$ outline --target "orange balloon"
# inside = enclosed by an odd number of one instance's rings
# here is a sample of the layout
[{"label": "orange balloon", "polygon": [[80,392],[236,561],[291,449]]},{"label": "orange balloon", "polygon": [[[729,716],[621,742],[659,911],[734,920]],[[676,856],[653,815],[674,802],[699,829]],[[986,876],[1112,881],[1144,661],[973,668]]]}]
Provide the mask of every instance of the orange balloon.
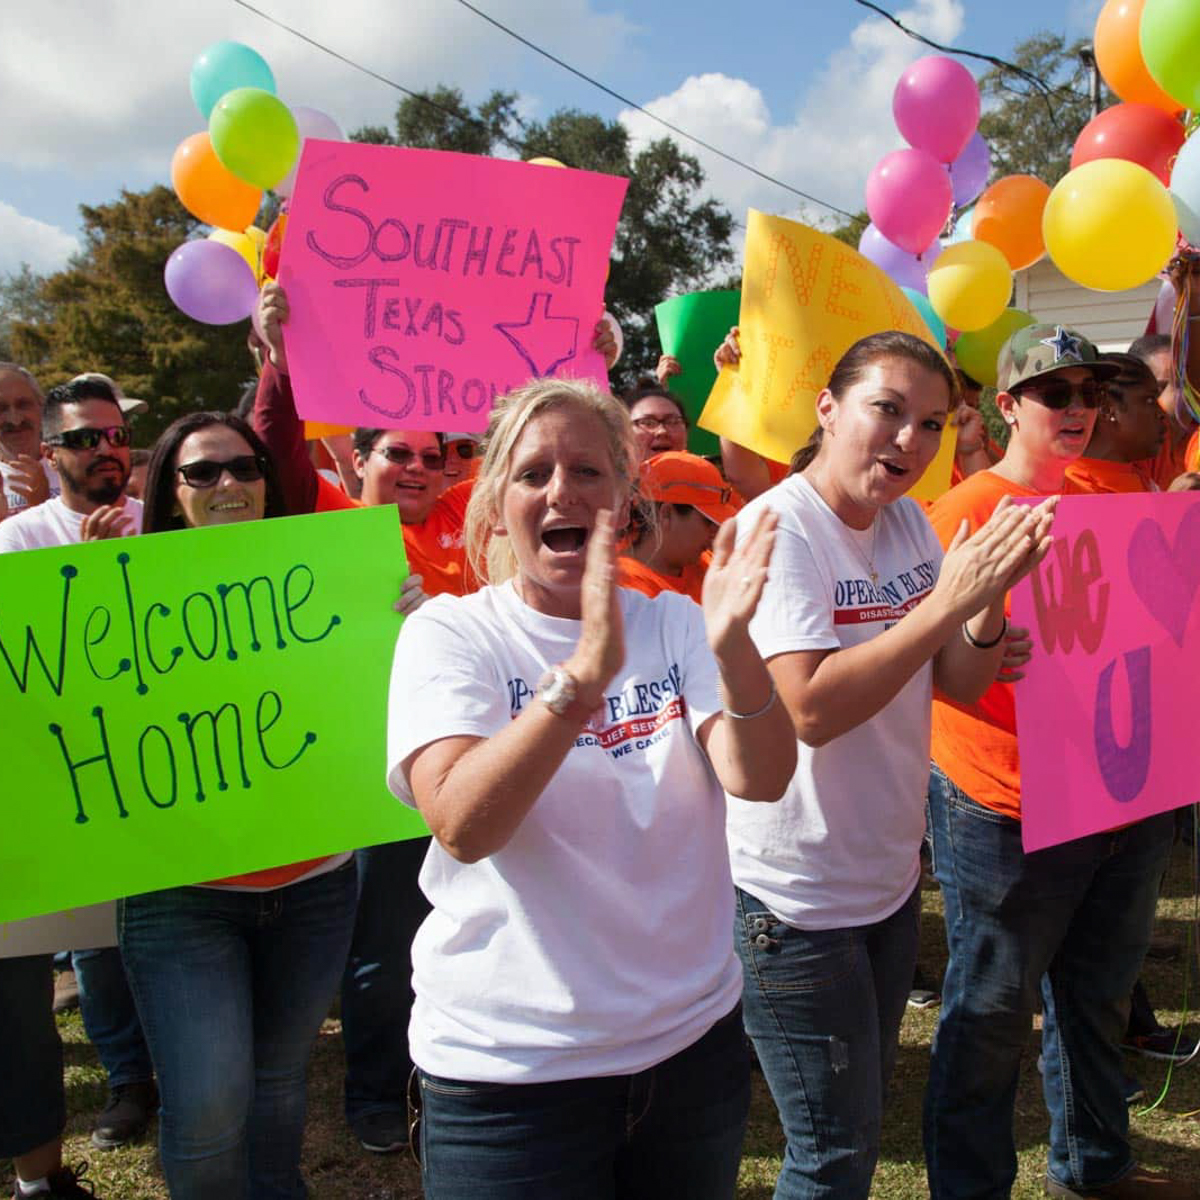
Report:
[{"label": "orange balloon", "polygon": [[1183,107],[1159,87],[1146,66],[1140,49],[1139,30],[1145,0],[1107,0],[1097,20],[1093,41],[1098,69],[1109,87],[1122,101],[1147,104],[1174,115]]},{"label": "orange balloon", "polygon": [[237,178],[219,162],[212,147],[208,132],[204,131],[190,136],[180,143],[172,156],[171,171],[172,185],[180,201],[191,214],[208,225],[240,232],[253,222],[262,199],[262,190]]},{"label": "orange balloon", "polygon": [[972,227],[973,238],[991,244],[1001,251],[1014,271],[1023,269],[1035,263],[1046,252],[1042,232],[1042,214],[1051,191],[1047,184],[1030,175],[1011,175],[998,180],[985,190],[975,205]]}]

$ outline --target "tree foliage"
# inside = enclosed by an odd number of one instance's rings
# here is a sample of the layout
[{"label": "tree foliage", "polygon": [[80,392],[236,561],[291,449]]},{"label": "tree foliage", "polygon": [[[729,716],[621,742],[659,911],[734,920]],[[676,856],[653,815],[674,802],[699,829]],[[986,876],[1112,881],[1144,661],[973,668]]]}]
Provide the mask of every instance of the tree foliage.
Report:
[{"label": "tree foliage", "polygon": [[83,371],[100,371],[113,377],[128,394],[148,399],[151,412],[136,419],[134,431],[137,444],[149,444],[168,423],[183,413],[206,408],[228,409],[236,405],[241,389],[254,372],[246,346],[246,324],[222,327],[197,324],[174,307],[163,286],[163,270],[170,253],[199,227],[168,188],[159,185],[143,193],[123,191],[119,200],[99,206],[82,206],[83,248],[65,270],[40,279],[26,275],[0,292],[0,300],[10,315],[10,353],[48,388]]},{"label": "tree foliage", "polygon": [[668,139],[655,140],[635,154],[622,124],[573,109],[558,110],[543,122],[521,117],[515,94],[496,91],[474,110],[457,89],[440,87],[420,98],[407,98],[399,104],[392,127],[370,126],[351,135],[362,141],[486,154],[552,157],[572,167],[629,177],[630,183],[616,234],[605,301],[622,326],[627,346],[614,383],[628,383],[634,375],[652,368],[659,354],[653,318],[653,306],[668,296],[704,287],[732,262],[732,216],[716,200],[702,198],[705,175],[697,160]]},{"label": "tree foliage", "polygon": [[[1067,44],[1062,36],[1043,31],[1017,44],[1011,56],[1012,63],[1046,83],[1048,90],[1037,87],[1030,80],[1008,69],[993,68],[979,79],[984,108],[978,128],[991,149],[993,179],[1012,174],[1031,174],[1052,186],[1068,172],[1073,143],[1091,116],[1090,73],[1079,53],[1086,42]],[[1102,83],[1101,103],[1104,107],[1114,100]]]}]

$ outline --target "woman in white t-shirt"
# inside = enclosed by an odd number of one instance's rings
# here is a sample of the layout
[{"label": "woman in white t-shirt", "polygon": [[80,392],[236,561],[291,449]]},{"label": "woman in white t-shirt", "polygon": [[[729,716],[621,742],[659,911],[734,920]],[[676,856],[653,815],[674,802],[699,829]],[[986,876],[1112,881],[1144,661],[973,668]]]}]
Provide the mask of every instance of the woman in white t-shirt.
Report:
[{"label": "woman in white t-shirt", "polygon": [[435,838],[419,880],[434,908],[413,944],[415,1004],[410,1028],[411,1056],[419,1068],[424,1193],[432,1200],[668,1195],[701,1198],[732,1197],[750,1095],[739,1006],[741,977],[727,923],[732,889],[724,840],[725,790],[750,802],[776,800],[796,762],[790,725],[747,629],[764,583],[775,521],[768,513],[735,551],[731,525],[717,538],[700,608],[683,596],[648,597],[615,586],[615,530],[627,521],[633,474],[631,423],[621,404],[586,382],[544,380],[518,390],[496,403],[467,520],[468,549],[488,586],[466,598],[436,597],[407,621],[396,646],[389,706],[389,784],[401,799],[420,808]]},{"label": "woman in white t-shirt", "polygon": [[[750,630],[794,725],[799,754],[796,772],[780,804],[759,808],[730,797],[727,833],[737,896],[734,939],[745,970],[745,1022],[785,1125],[787,1148],[775,1198],[868,1197],[879,1145],[882,1106],[916,958],[919,864],[929,766],[932,687],[966,703],[979,696],[995,676],[1004,650],[1004,594],[1048,550],[1052,503],[1033,509],[1005,506],[970,539],[961,531],[945,555],[922,509],[905,495],[932,461],[956,399],[956,380],[942,355],[918,338],[895,331],[867,337],[848,349],[817,399],[818,429],[785,480],[746,506],[737,519],[742,536],[768,510],[779,518],[771,573]],[[727,342],[718,360],[735,361],[735,343]]]}]

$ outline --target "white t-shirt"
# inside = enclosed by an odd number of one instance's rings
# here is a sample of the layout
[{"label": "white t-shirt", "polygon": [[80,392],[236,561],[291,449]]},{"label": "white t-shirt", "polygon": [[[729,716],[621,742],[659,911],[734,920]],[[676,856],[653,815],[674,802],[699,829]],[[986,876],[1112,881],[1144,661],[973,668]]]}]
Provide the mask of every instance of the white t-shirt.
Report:
[{"label": "white t-shirt", "polygon": [[[20,512],[0,523],[0,553],[21,550],[37,549],[78,543],[84,515],[67,507],[59,495],[42,504]],[[133,521],[125,534],[130,535],[141,533],[143,506],[141,501],[127,496],[123,505]]]},{"label": "white t-shirt", "polygon": [[[724,794],[693,733],[719,707],[717,668],[705,639],[701,609],[686,597],[667,593],[654,599],[621,589],[627,658],[593,718],[506,847],[474,864],[459,863],[433,841],[419,878],[433,909],[412,944],[415,1002],[410,1030],[411,1058],[432,1074],[470,1081],[528,1083],[639,1072],[691,1045],[737,1004],[742,976],[732,946],[732,886],[723,834]],[[548,666],[566,660],[576,648],[581,622],[543,615],[524,604],[511,583],[459,598],[439,595],[406,620],[396,647],[389,700],[388,783],[400,800],[414,804],[404,769],[415,750],[450,735],[494,736],[535,699],[536,684]]]},{"label": "white t-shirt", "polygon": [[[0,481],[10,515],[23,510],[29,505],[25,496],[10,489],[9,481],[12,465],[0,459]],[[57,472],[50,462],[43,458],[41,465],[49,486],[49,498],[60,496],[61,486]]]},{"label": "white t-shirt", "polygon": [[[803,929],[831,929],[877,923],[898,909],[917,883],[929,770],[933,668],[927,663],[878,715],[817,749],[800,742],[798,767],[786,794],[777,804],[753,804],[729,796],[727,829],[734,880],[785,923]],[[784,653],[853,647],[885,631],[934,587],[943,550],[921,508],[905,497],[879,511],[876,535],[844,525],[802,475],[793,475],[743,508],[737,517],[739,536],[747,535],[763,506],[780,514],[768,581],[749,632],[765,660]],[[872,559],[880,582],[873,586],[868,565]]]}]

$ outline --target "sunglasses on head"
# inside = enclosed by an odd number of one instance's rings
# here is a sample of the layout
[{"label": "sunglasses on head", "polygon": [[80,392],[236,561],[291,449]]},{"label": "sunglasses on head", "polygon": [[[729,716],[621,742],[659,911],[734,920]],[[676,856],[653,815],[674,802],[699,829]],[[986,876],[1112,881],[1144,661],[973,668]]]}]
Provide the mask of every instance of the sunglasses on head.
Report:
[{"label": "sunglasses on head", "polygon": [[226,460],[204,459],[196,460],[176,467],[177,472],[190,487],[203,489],[214,486],[226,470],[239,482],[252,482],[264,478],[264,465],[256,455],[243,455]]},{"label": "sunglasses on head", "polygon": [[45,440],[48,445],[59,446],[73,450],[92,450],[98,447],[102,438],[113,448],[121,448],[127,446],[130,440],[130,431],[126,425],[108,427],[85,427],[66,431]]},{"label": "sunglasses on head", "polygon": [[1077,397],[1083,407],[1090,409],[1098,407],[1101,397],[1101,388],[1096,379],[1091,378],[1076,384],[1062,378],[1051,378],[1020,385],[1012,390],[1016,396],[1028,396],[1050,410],[1060,411],[1068,408]]},{"label": "sunglasses on head", "polygon": [[445,464],[445,456],[441,453],[427,450],[419,454],[407,446],[389,446],[374,447],[372,452],[377,453],[386,458],[389,462],[402,467],[408,466],[414,459],[419,458],[423,467],[427,470],[433,472],[440,472],[444,470]]}]

